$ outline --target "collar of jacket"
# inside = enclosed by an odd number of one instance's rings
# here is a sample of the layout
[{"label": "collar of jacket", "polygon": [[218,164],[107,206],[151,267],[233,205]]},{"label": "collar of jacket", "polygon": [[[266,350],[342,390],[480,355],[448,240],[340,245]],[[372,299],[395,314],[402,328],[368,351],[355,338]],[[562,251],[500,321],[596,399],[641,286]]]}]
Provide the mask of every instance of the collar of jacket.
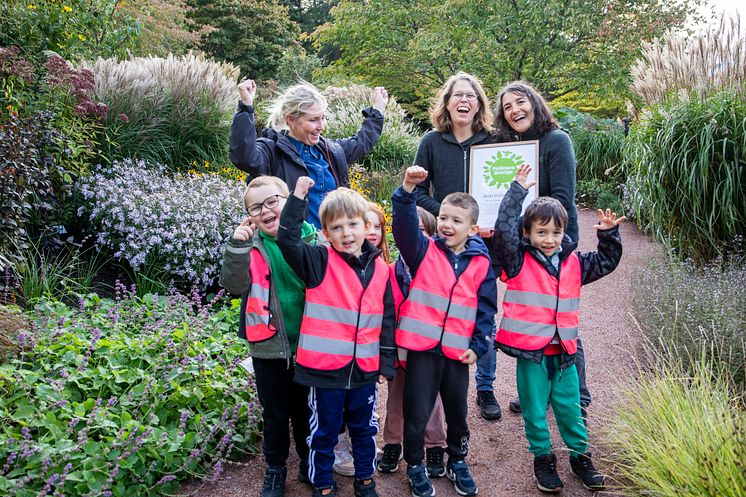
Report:
[{"label": "collar of jacket", "polygon": [[443,132],[442,137],[444,141],[460,145],[469,146],[474,143],[478,143],[486,139],[487,135],[486,131],[482,130],[477,132],[469,138],[463,142],[460,142],[457,140],[452,132]]},{"label": "collar of jacket", "polygon": [[361,268],[365,267],[366,263],[381,254],[381,250],[374,246],[369,240],[365,239],[362,248],[362,254],[358,257],[344,252],[340,252],[333,248],[350,266]]},{"label": "collar of jacket", "polygon": [[449,258],[453,257],[454,261],[457,258],[464,256],[472,256],[483,255],[489,258],[489,253],[487,247],[479,235],[473,235],[468,237],[466,243],[465,248],[461,253],[456,254],[446,245],[445,240],[438,235],[434,235],[433,239],[438,247],[445,251]]},{"label": "collar of jacket", "polygon": [[[562,250],[559,254],[560,263],[564,261],[573,252],[577,249],[578,242],[573,242],[567,234],[565,234],[561,245]],[[520,247],[526,252],[531,252],[537,260],[546,260],[548,264],[552,265],[539,249],[531,245],[529,239],[523,237],[520,242]]]}]

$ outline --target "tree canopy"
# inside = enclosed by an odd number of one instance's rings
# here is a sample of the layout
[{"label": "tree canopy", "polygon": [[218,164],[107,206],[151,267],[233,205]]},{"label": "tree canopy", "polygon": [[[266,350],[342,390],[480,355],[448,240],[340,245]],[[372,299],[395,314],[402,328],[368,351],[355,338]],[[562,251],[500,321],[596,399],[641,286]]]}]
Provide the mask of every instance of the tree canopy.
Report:
[{"label": "tree canopy", "polygon": [[326,73],[363,78],[372,84],[385,84],[411,112],[420,117],[426,114],[427,101],[450,75],[461,69],[481,77],[488,93],[494,95],[504,83],[519,79],[528,80],[551,99],[572,92],[588,92],[599,98],[610,95],[627,95],[630,64],[639,53],[641,42],[659,36],[668,28],[682,26],[701,0],[670,2],[655,0],[462,0],[373,0],[364,1],[342,0],[330,11],[334,20],[318,28],[312,37],[317,46],[336,46],[338,57],[326,68]]}]

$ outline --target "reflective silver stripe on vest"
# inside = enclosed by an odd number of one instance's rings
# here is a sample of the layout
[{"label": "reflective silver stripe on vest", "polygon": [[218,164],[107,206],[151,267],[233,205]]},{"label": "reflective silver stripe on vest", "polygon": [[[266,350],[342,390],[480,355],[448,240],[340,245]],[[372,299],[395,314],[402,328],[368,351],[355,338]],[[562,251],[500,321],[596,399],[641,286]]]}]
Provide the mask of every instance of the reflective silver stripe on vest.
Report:
[{"label": "reflective silver stripe on vest", "polygon": [[401,348],[402,347],[397,347],[397,356],[400,361],[406,361],[407,357],[407,349]]},{"label": "reflective silver stripe on vest", "polygon": [[501,322],[500,328],[510,332],[533,336],[550,337],[554,335],[557,329],[556,324],[544,324],[508,318],[504,317]]},{"label": "reflective silver stripe on vest", "polygon": [[265,302],[269,302],[270,293],[268,288],[263,287],[258,284],[252,283],[250,293],[250,297],[258,298]]},{"label": "reflective silver stripe on vest", "polygon": [[413,288],[408,295],[407,300],[442,311],[446,311],[448,308],[449,298],[441,296],[416,288]]},{"label": "reflective silver stripe on vest", "polygon": [[578,310],[579,302],[579,298],[561,299],[557,305],[557,297],[549,295],[533,292],[513,290],[508,290],[505,295],[504,300],[505,303],[512,303],[550,309],[555,309],[559,312],[568,312]]},{"label": "reflective silver stripe on vest", "polygon": [[303,334],[300,334],[298,347],[304,350],[352,357],[354,351],[356,350],[356,357],[361,358],[371,358],[379,355],[379,342],[375,342],[367,344],[358,344],[355,350],[355,344],[351,342],[324,337],[320,337]]},{"label": "reflective silver stripe on vest", "polygon": [[453,317],[472,322],[475,322],[476,319],[477,309],[473,307],[465,306],[453,303],[452,302],[448,312],[448,317]]},{"label": "reflective silver stripe on vest", "polygon": [[470,338],[465,336],[448,333],[443,333],[442,345],[462,350],[468,349],[470,344]]},{"label": "reflective silver stripe on vest", "polygon": [[442,327],[440,326],[434,325],[417,320],[407,316],[401,316],[399,323],[399,327],[401,330],[416,334],[437,341],[439,340],[442,332]]},{"label": "reflective silver stripe on vest", "polygon": [[[353,310],[344,309],[306,301],[304,314],[308,317],[342,324],[352,326],[358,326],[358,312]],[[379,314],[360,314],[359,328],[378,328],[382,326],[382,322],[383,316]]]},{"label": "reflective silver stripe on vest", "polygon": [[226,252],[232,253],[235,254],[245,254],[249,252],[252,248],[253,247],[234,247],[230,245],[226,245]]},{"label": "reflective silver stripe on vest", "polygon": [[246,323],[245,323],[247,327],[254,326],[261,324],[263,324],[269,328],[270,316],[268,315],[260,315],[253,313],[246,313]]},{"label": "reflective silver stripe on vest", "polygon": [[562,340],[571,340],[577,338],[578,334],[578,330],[577,326],[572,328],[558,328],[559,335]]}]

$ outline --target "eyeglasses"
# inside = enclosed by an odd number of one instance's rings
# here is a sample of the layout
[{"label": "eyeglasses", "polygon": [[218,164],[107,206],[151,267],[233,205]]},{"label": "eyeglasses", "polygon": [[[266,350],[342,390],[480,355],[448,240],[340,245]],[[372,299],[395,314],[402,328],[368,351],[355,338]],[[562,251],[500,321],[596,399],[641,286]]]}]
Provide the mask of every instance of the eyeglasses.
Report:
[{"label": "eyeglasses", "polygon": [[465,98],[469,101],[473,101],[477,100],[477,95],[473,93],[455,93],[450,96],[458,101],[461,100]]},{"label": "eyeglasses", "polygon": [[260,203],[256,203],[251,205],[247,208],[249,215],[253,216],[257,216],[261,213],[263,208],[272,209],[276,207],[279,203],[280,199],[284,199],[288,197],[278,194],[269,197]]}]

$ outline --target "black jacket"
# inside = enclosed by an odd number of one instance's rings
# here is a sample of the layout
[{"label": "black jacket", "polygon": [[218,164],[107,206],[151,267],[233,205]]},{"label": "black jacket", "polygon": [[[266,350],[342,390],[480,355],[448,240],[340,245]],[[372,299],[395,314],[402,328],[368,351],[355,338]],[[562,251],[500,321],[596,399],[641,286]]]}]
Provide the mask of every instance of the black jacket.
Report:
[{"label": "black jacket", "polygon": [[[281,215],[280,226],[276,240],[287,262],[309,289],[316,287],[321,284],[324,278],[328,262],[328,252],[326,246],[310,245],[301,240],[300,236],[307,201],[298,199],[295,195],[290,195]],[[338,370],[329,371],[309,368],[296,364],[294,381],[303,385],[321,388],[355,388],[377,382],[379,372],[370,373],[361,370],[354,359],[350,364]],[[380,374],[393,381],[395,372],[396,351],[394,339],[395,321],[395,306],[390,281],[388,281],[384,297],[384,311],[380,341]],[[363,287],[367,287],[375,271],[365,269],[374,268],[373,260],[380,255],[380,251],[365,239],[361,256],[356,257],[343,253],[339,254],[355,271]]]},{"label": "black jacket", "polygon": [[[262,137],[257,138],[256,133],[254,109],[240,102],[231,127],[229,157],[231,162],[240,169],[248,173],[247,182],[257,176],[268,175],[279,177],[285,181],[292,192],[299,177],[308,175],[307,169],[297,150],[285,133],[266,127],[262,132]],[[370,107],[362,111],[365,118],[361,127],[357,134],[350,137],[337,140],[327,140],[322,136],[317,147],[329,164],[338,186],[349,186],[348,164],[352,164],[371,151],[382,133],[384,117],[377,109]]]},{"label": "black jacket", "polygon": [[[523,201],[529,192],[513,181],[500,206],[493,239],[497,256],[505,277],[509,279],[518,275],[522,268],[525,257],[534,257],[550,275],[559,279],[559,271],[540,250],[532,246],[527,238],[522,237],[519,224]],[[611,273],[617,267],[622,255],[622,244],[618,226],[607,230],[597,230],[598,248],[597,252],[578,253],[581,270],[581,281],[583,285],[593,282]],[[543,350],[527,351],[517,349],[500,344],[495,344],[498,348],[510,356],[523,358],[536,363],[540,362],[543,355]],[[577,247],[578,242],[571,240],[566,232],[559,258],[559,266]],[[574,363],[574,355],[568,355],[563,351],[560,366],[561,370]]]}]

